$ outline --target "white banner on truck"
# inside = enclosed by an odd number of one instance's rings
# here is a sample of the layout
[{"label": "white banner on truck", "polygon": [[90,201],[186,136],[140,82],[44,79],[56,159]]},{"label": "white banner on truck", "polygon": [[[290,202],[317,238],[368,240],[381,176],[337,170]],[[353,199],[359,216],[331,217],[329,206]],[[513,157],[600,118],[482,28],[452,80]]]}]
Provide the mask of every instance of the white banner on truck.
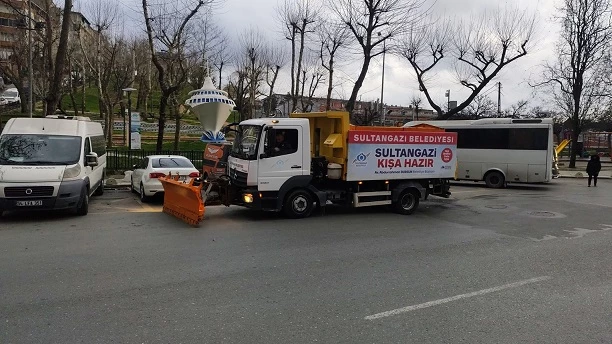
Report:
[{"label": "white banner on truck", "polygon": [[407,179],[454,178],[456,170],[457,148],[457,134],[450,132],[421,132],[399,131],[348,131],[348,156],[347,181]]}]

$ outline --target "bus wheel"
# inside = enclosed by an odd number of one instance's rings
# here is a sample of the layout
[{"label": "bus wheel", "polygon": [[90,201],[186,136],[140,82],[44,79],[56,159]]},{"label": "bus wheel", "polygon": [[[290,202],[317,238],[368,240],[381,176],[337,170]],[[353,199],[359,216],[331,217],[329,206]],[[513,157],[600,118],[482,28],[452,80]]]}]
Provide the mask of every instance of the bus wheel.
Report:
[{"label": "bus wheel", "polygon": [[493,171],[488,173],[487,173],[485,177],[485,182],[488,188],[503,188],[505,184],[505,179],[502,173],[501,173],[497,171]]},{"label": "bus wheel", "polygon": [[296,190],[291,193],[286,199],[283,209],[286,215],[291,218],[304,218],[310,216],[313,210],[314,206],[313,200],[311,196],[307,191],[303,190]]},{"label": "bus wheel", "polygon": [[398,199],[394,204],[394,210],[398,213],[404,215],[409,215],[413,213],[418,207],[420,199],[420,195],[418,191],[414,189],[408,189],[401,194]]}]

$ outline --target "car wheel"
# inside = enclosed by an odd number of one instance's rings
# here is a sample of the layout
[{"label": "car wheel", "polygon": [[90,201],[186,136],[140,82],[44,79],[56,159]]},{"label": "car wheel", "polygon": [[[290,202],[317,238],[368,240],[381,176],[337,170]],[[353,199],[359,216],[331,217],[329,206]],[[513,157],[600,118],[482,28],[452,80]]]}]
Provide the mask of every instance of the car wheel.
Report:
[{"label": "car wheel", "polygon": [[398,199],[394,204],[394,210],[398,213],[404,215],[409,215],[413,213],[418,207],[420,199],[420,195],[418,191],[413,189],[408,189],[401,194]]},{"label": "car wheel", "polygon": [[286,215],[291,218],[304,218],[310,216],[313,210],[314,206],[313,200],[311,196],[307,191],[303,190],[296,190],[289,195],[286,200],[283,209]]},{"label": "car wheel", "polygon": [[79,204],[78,204],[76,213],[80,216],[84,216],[88,214],[89,200],[89,195],[88,188],[84,187],[81,193]]},{"label": "car wheel", "polygon": [[485,177],[485,182],[488,188],[503,188],[505,184],[505,179],[502,173],[501,173],[497,171],[493,171],[488,173]]},{"label": "car wheel", "polygon": [[140,187],[139,194],[141,202],[145,203],[149,201],[150,197],[145,194],[145,191],[143,183],[140,183]]}]

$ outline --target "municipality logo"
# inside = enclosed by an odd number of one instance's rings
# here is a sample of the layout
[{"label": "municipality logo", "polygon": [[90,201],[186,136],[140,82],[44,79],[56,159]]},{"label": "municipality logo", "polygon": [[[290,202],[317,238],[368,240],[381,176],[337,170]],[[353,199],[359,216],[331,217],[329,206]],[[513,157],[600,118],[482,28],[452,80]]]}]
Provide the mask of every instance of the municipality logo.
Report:
[{"label": "municipality logo", "polygon": [[367,160],[369,156],[372,153],[365,154],[362,152],[363,153],[359,153],[352,162],[354,166],[358,167],[362,167],[367,166]]}]

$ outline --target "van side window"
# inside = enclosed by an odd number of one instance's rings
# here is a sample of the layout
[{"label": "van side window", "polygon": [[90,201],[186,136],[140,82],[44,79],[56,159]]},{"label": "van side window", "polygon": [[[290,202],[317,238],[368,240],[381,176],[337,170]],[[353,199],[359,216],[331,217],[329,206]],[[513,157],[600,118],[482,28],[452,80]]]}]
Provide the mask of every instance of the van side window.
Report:
[{"label": "van side window", "polygon": [[106,154],[106,141],[104,136],[102,135],[98,135],[100,136],[95,136],[91,137],[91,144],[93,152],[94,152],[99,156]]},{"label": "van side window", "polygon": [[91,153],[92,151],[90,140],[90,138],[86,138],[84,148],[84,154],[85,156]]}]

